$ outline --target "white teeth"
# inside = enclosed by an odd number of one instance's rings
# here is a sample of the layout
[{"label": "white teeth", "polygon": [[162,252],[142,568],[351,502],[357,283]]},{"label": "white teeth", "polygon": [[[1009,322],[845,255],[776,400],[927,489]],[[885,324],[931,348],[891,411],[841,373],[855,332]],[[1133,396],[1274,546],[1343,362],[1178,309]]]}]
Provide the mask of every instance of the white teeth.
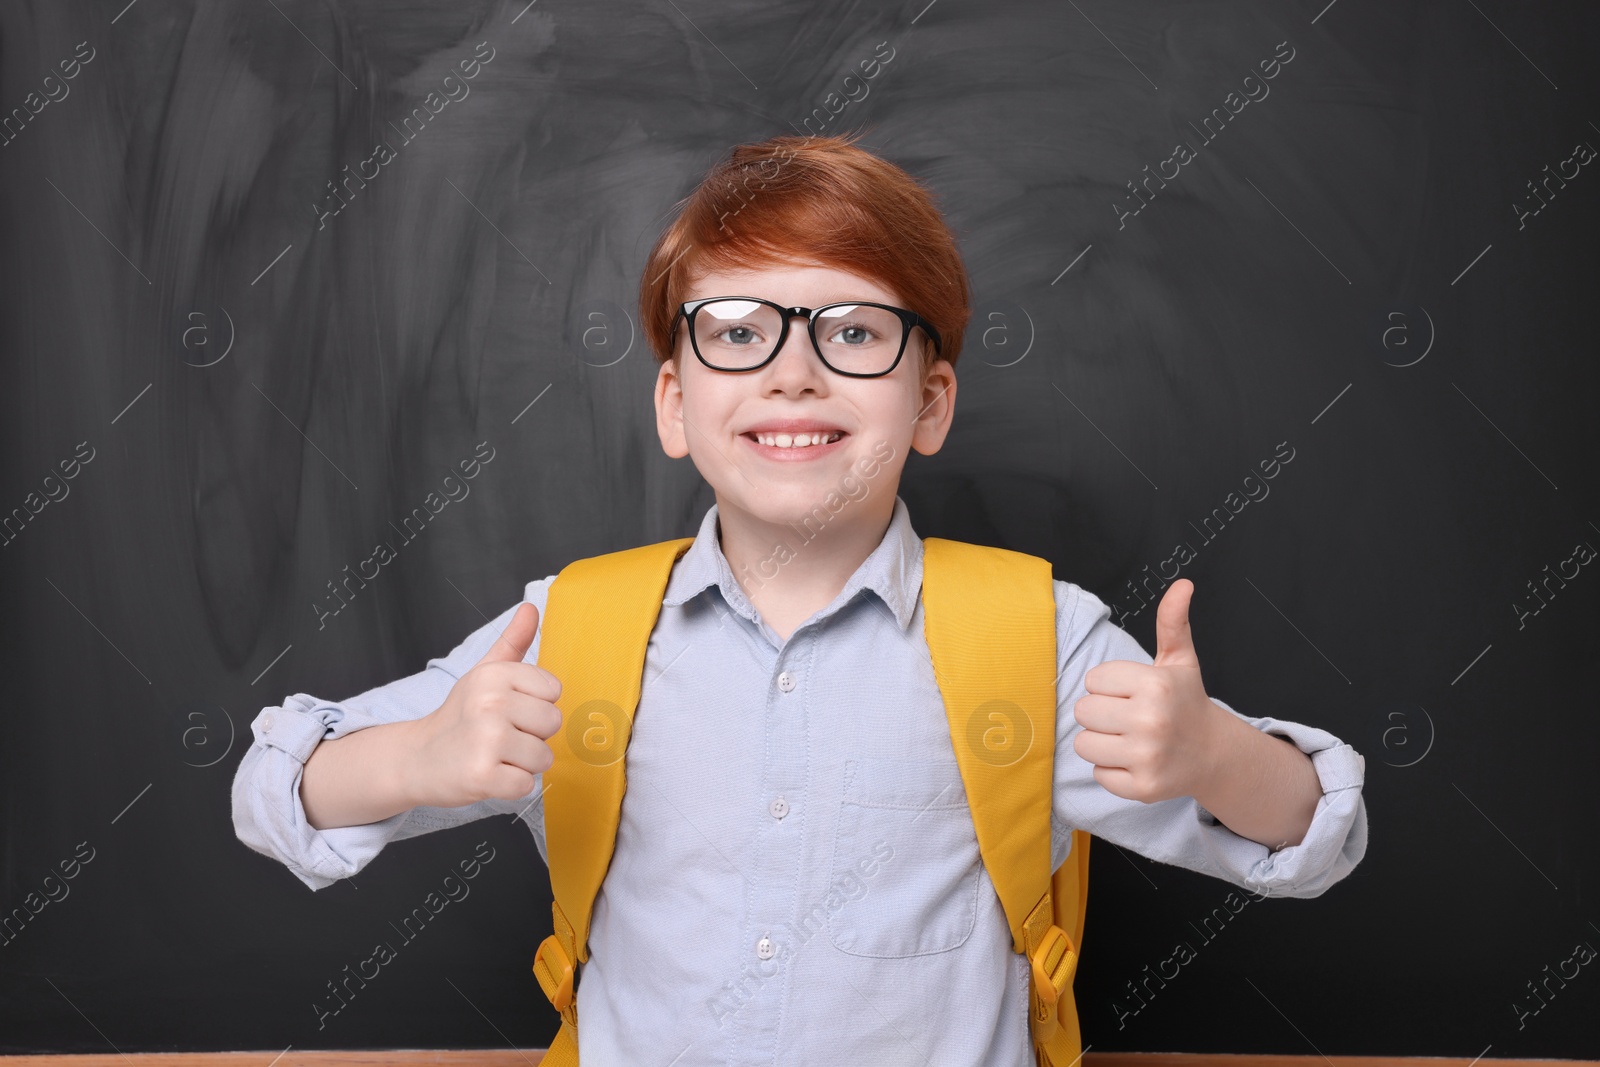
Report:
[{"label": "white teeth", "polygon": [[830,443],[840,438],[843,434],[835,432],[827,435],[819,433],[813,434],[802,433],[793,435],[782,433],[760,433],[753,435],[760,444],[784,448],[799,447],[809,447],[814,444]]}]

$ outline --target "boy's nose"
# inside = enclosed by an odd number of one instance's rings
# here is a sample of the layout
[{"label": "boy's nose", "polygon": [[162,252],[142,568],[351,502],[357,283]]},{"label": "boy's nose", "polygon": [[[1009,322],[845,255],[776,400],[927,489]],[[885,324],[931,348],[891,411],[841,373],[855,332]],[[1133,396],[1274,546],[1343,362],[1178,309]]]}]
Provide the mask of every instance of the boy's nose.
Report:
[{"label": "boy's nose", "polygon": [[778,379],[785,381],[798,380],[804,382],[819,381],[829,373],[813,345],[804,319],[797,316],[791,323],[788,335],[769,368]]}]

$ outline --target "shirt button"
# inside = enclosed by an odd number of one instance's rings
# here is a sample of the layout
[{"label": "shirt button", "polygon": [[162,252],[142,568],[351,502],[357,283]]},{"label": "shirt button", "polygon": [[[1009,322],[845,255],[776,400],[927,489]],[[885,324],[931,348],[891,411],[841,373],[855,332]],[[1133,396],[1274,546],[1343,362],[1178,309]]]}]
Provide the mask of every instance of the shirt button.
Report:
[{"label": "shirt button", "polygon": [[793,675],[786,671],[780,673],[777,680],[780,690],[784,692],[791,692],[795,687],[796,681]]},{"label": "shirt button", "polygon": [[782,820],[790,810],[789,805],[785,798],[779,796],[771,801],[769,808],[770,814],[776,819]]},{"label": "shirt button", "polygon": [[760,959],[765,960],[770,959],[775,953],[775,945],[769,938],[765,936],[758,941],[756,948],[756,953]]},{"label": "shirt button", "polygon": [[271,712],[265,712],[261,717],[261,728],[264,733],[271,730],[273,722],[273,717]]}]

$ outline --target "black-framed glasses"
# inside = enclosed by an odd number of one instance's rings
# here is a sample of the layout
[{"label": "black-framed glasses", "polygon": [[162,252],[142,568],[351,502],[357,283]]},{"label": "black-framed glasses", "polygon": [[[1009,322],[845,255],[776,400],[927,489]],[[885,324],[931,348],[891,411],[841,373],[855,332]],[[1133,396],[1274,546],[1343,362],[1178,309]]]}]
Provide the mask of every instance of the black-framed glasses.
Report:
[{"label": "black-framed glasses", "polygon": [[735,372],[756,370],[770,363],[786,341],[792,317],[805,317],[813,349],[828,369],[845,377],[872,378],[888,374],[898,365],[913,326],[922,328],[938,351],[942,346],[936,327],[915,312],[885,304],[859,301],[838,302],[817,308],[788,307],[753,296],[711,297],[683,303],[673,323],[673,338],[680,319],[688,319],[691,344],[698,359],[710,369]]}]

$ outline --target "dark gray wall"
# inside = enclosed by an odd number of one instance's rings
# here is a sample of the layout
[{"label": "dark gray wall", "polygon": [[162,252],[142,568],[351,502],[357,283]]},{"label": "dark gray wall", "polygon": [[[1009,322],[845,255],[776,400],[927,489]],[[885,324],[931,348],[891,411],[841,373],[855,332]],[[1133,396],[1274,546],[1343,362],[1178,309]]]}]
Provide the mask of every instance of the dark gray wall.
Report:
[{"label": "dark gray wall", "polygon": [[[1253,904],[1121,1028],[1114,1002],[1225,896],[1226,885],[1101,846],[1077,997],[1093,1048],[1571,1057],[1600,1051],[1600,973],[1586,965],[1537,1012],[1528,987],[1600,935],[1583,880],[1596,881],[1595,565],[1578,562],[1600,544],[1592,321],[1600,179],[1575,145],[1600,146],[1593,60],[1600,17],[1592,5],[1047,2],[865,4],[244,2],[8,0],[0,16],[0,110],[45,104],[0,144],[1,510],[39,508],[0,548],[5,711],[0,908],[15,908],[78,850],[93,859],[0,953],[0,1051],[544,1045],[555,1022],[528,969],[549,921],[547,875],[525,830],[502,819],[395,845],[352,883],[315,894],[234,838],[227,790],[256,711],[298,690],[337,698],[416,670],[570,559],[692,532],[712,497],[690,464],[663,456],[649,415],[654,367],[636,334],[634,296],[644,256],[675,202],[731,144],[790,131],[834,92],[858,96],[822,129],[867,128],[867,144],[933,185],[961,239],[978,298],[952,440],[912,464],[902,489],[920,533],[1000,544],[1050,557],[1058,574],[1132,609],[1127,583],[1189,544],[1195,632],[1211,692],[1242,710],[1323,725],[1367,754],[1371,846],[1363,865],[1322,898]],[[474,888],[321,1032],[311,1006],[334,976],[484,840],[497,851]],[[496,458],[347,608],[319,619],[326,586],[483,442]],[[390,128],[477,50],[477,77],[408,144]],[[337,215],[326,184],[369,157],[382,137],[396,154]],[[1181,140],[1195,153],[1137,214],[1127,183],[1159,169]],[[843,80],[883,42],[894,56],[869,84]],[[1238,110],[1208,144],[1195,127],[1232,93]],[[1294,455],[1269,483],[1247,478],[1282,445]],[[1272,80],[1245,82],[1261,62],[1293,51]],[[1153,610],[1123,620],[1152,649]],[[1238,507],[1210,541],[1202,519]]]}]

